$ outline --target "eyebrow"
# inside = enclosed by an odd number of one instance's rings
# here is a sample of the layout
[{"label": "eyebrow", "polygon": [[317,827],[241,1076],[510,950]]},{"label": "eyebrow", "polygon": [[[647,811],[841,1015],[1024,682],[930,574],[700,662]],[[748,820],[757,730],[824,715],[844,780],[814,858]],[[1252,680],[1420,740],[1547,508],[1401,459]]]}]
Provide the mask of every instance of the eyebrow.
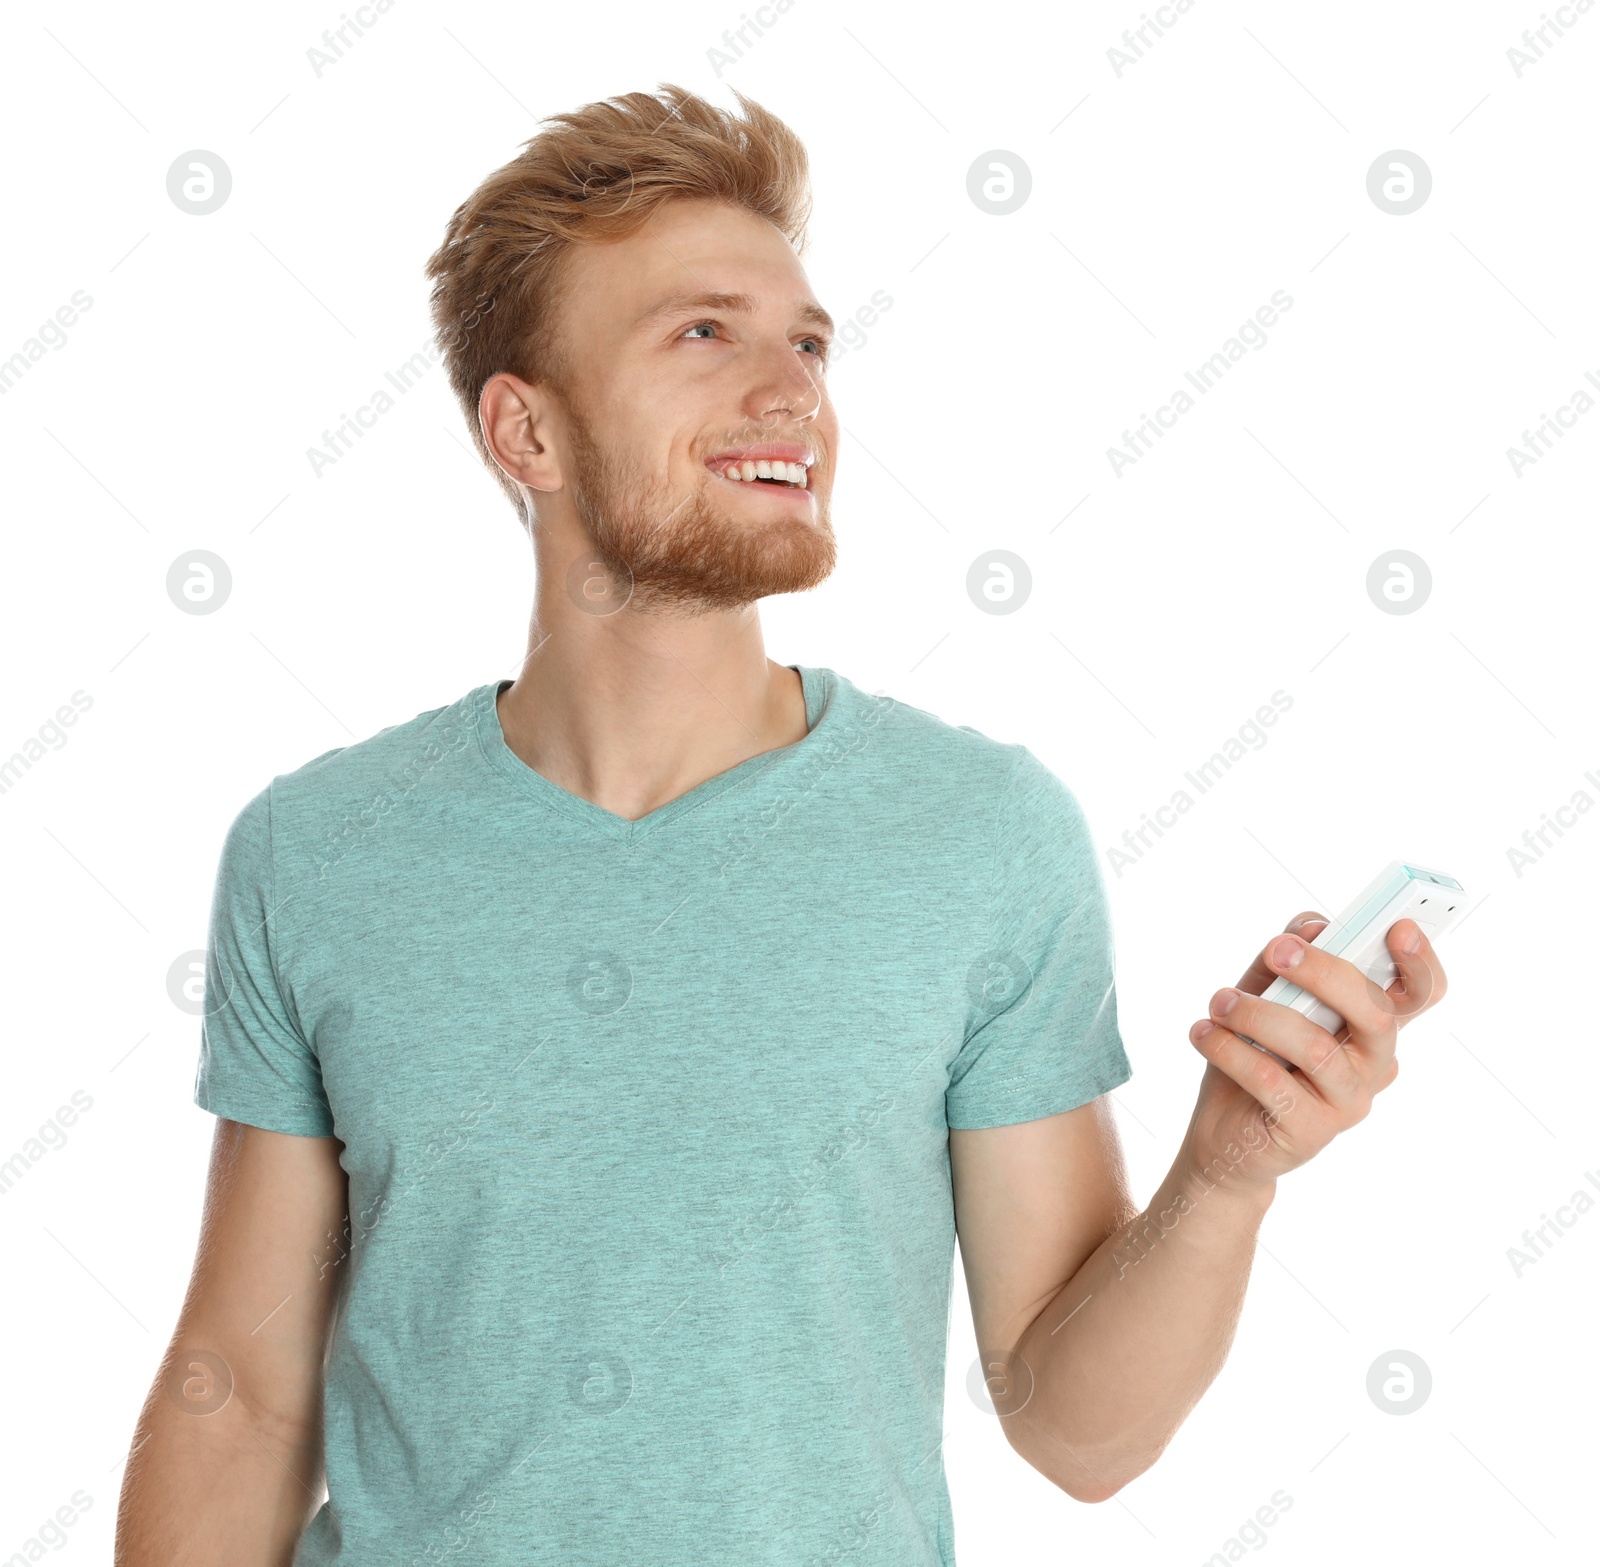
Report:
[{"label": "eyebrow", "polygon": [[[667,316],[694,311],[713,310],[746,315],[755,314],[759,302],[750,294],[721,292],[702,292],[693,294],[676,295],[659,302],[641,315],[637,324],[643,325]],[[794,312],[800,324],[834,335],[835,323],[829,313],[815,301],[808,299],[796,306]]]}]

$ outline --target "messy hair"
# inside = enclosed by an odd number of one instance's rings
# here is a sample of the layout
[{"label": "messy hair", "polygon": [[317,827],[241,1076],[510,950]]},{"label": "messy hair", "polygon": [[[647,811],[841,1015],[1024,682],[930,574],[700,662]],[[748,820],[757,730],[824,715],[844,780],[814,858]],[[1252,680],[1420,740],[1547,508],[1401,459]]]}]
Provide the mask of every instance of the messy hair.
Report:
[{"label": "messy hair", "polygon": [[734,89],[743,117],[717,107],[690,91],[664,82],[656,95],[635,91],[548,118],[515,158],[488,176],[453,214],[443,241],[425,265],[432,286],[430,305],[438,349],[480,456],[522,517],[524,495],[493,458],[480,427],[477,404],[485,382],[502,371],[561,391],[567,366],[556,328],[563,256],[576,243],[621,239],[637,230],[665,200],[676,197],[720,199],[768,220],[802,253],[811,204],[807,157],[802,142],[784,122]]}]

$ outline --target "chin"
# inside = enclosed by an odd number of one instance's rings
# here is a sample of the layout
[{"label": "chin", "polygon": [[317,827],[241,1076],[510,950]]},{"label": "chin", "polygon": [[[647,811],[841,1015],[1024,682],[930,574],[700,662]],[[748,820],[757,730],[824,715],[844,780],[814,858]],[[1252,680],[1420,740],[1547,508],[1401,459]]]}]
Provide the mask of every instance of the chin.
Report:
[{"label": "chin", "polygon": [[[691,547],[670,553],[636,581],[636,594],[644,602],[673,603],[705,610],[741,608],[767,597],[805,592],[819,585],[832,573],[836,559],[835,539],[825,517],[814,519],[787,519],[763,529],[751,529],[747,519],[728,519],[699,533]],[[680,537],[676,542],[685,546],[690,542]]]}]

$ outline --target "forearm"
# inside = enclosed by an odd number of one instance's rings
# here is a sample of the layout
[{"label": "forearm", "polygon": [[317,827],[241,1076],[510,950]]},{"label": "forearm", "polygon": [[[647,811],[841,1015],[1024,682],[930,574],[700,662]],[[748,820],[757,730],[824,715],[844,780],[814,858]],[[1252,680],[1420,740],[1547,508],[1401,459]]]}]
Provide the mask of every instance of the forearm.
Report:
[{"label": "forearm", "polygon": [[1033,1383],[1025,1405],[1004,1419],[1009,1440],[1036,1467],[1079,1500],[1102,1500],[1153,1464],[1221,1368],[1232,1342],[1250,1272],[1258,1229],[1275,1192],[1275,1183],[1247,1184],[1238,1177],[1250,1158],[1246,1151],[1232,1170],[1196,1171],[1186,1146],[1145,1211],[1104,1241],[1030,1325],[1016,1346],[1015,1376]]},{"label": "forearm", "polygon": [[236,1395],[215,1413],[197,1416],[171,1404],[159,1377],[138,1421],[121,1493],[114,1562],[116,1567],[290,1567],[301,1535],[320,1504],[322,1473],[321,1430],[275,1426],[250,1412]]}]

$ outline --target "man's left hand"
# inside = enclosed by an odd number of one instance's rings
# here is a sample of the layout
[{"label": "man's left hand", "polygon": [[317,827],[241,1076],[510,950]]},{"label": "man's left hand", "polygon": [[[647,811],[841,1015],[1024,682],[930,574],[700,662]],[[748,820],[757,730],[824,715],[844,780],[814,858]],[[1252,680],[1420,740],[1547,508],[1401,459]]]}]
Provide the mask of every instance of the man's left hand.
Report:
[{"label": "man's left hand", "polygon": [[[1386,937],[1398,978],[1384,991],[1349,962],[1310,945],[1327,923],[1319,913],[1297,915],[1262,951],[1235,987],[1218,991],[1211,1001],[1210,1016],[1190,1029],[1191,1042],[1208,1063],[1185,1145],[1198,1184],[1269,1190],[1278,1176],[1309,1160],[1337,1135],[1367,1117],[1375,1096],[1396,1079],[1398,1029],[1444,997],[1447,978],[1433,948],[1413,919],[1397,920]],[[1288,1007],[1261,999],[1261,992],[1281,974],[1344,1017],[1345,1025],[1336,1036]],[[1252,1040],[1293,1064],[1292,1071],[1246,1041]]]}]

